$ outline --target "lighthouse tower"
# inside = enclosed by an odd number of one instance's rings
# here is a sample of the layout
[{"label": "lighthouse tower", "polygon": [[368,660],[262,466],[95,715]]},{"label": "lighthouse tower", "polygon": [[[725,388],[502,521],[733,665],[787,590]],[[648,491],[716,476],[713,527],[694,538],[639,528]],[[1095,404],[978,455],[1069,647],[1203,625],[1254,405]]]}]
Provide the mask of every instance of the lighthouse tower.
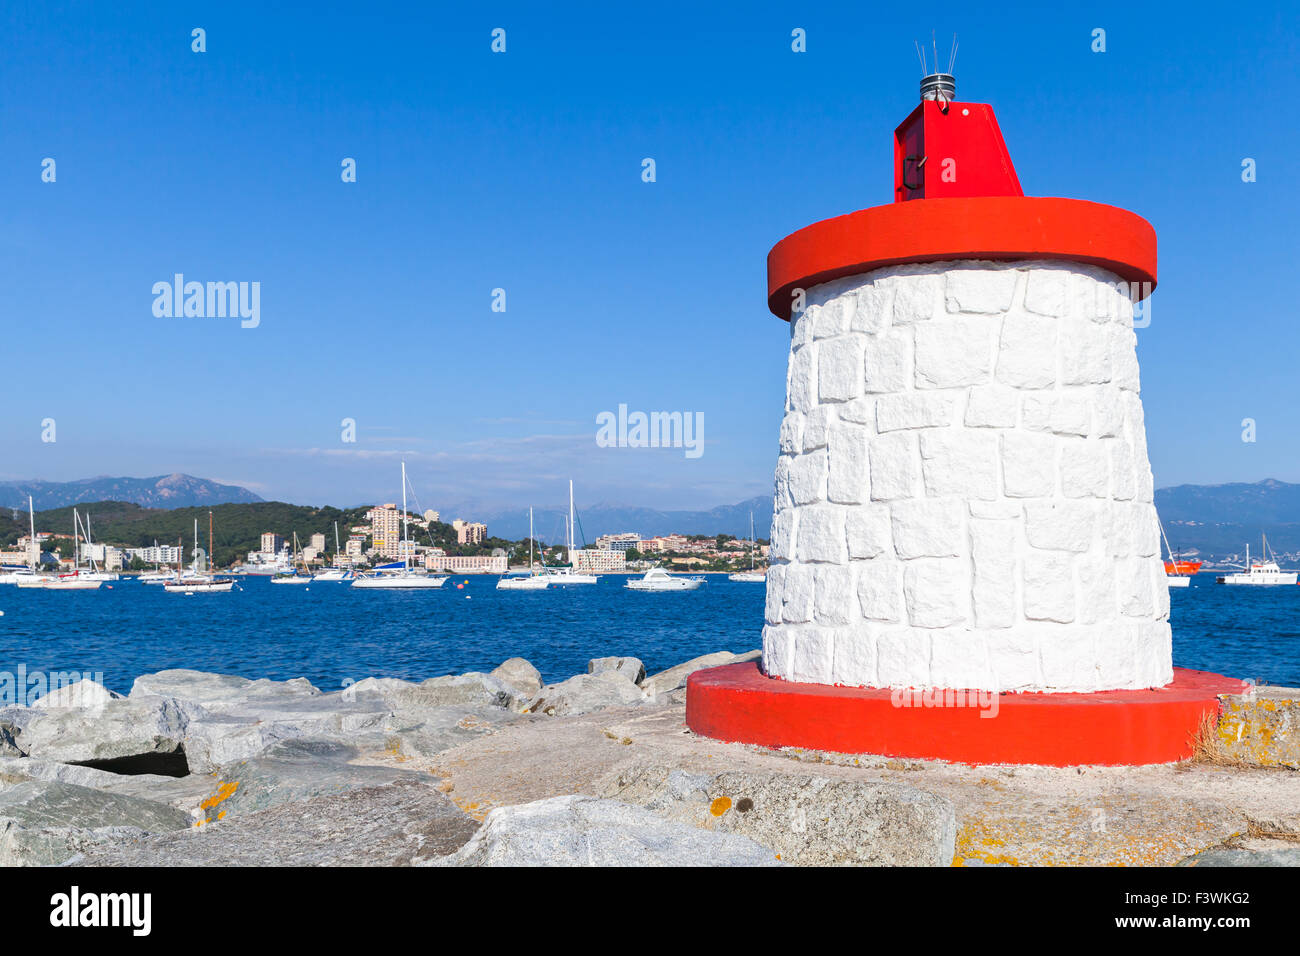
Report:
[{"label": "lighthouse tower", "polygon": [[1239,689],[1239,682],[1172,668],[1169,610],[1139,385],[1133,310],[1156,286],[1156,236],[1149,222],[1126,210],[1081,200],[1025,197],[990,105],[956,101],[953,76],[935,73],[921,81],[921,102],[894,132],[894,202],[813,224],[781,240],[768,256],[768,307],[791,327],[785,410],[780,431],[761,668],[746,664],[699,673],[688,686],[688,724],[698,732],[733,740],[953,759],[1058,763],[1171,761],[1190,753],[1190,733],[1220,693]]}]

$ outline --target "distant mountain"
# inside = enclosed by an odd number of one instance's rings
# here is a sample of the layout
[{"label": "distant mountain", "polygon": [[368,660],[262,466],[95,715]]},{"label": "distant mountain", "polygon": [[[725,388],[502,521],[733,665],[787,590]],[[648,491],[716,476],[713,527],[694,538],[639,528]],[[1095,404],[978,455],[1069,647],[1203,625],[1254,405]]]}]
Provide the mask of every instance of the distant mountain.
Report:
[{"label": "distant mountain", "polygon": [[[647,536],[675,533],[688,534],[730,534],[748,538],[752,511],[756,538],[766,539],[769,534],[773,511],[773,498],[768,495],[704,511],[665,511],[643,508],[607,505],[579,508],[577,514],[578,542],[592,543],[600,535],[623,532],[635,532]],[[517,510],[475,518],[487,522],[489,534],[515,540],[526,537],[528,530],[527,510]],[[568,513],[566,505],[535,509],[534,523],[536,536],[549,544],[563,540],[563,519]]]},{"label": "distant mountain", "polygon": [[1261,534],[1267,534],[1270,547],[1280,553],[1300,554],[1300,485],[1269,479],[1254,483],[1231,483],[1216,485],[1182,485],[1155,490],[1156,507],[1173,547],[1178,550],[1196,549],[1203,555],[1222,557],[1243,554],[1248,542],[1254,555],[1259,553]]},{"label": "distant mountain", "polygon": [[0,482],[0,507],[26,509],[31,494],[36,510],[50,510],[80,503],[111,500],[129,502],[148,508],[171,509],[233,503],[255,503],[264,500],[244,488],[178,473],[150,478],[98,477],[67,482],[31,481]]}]

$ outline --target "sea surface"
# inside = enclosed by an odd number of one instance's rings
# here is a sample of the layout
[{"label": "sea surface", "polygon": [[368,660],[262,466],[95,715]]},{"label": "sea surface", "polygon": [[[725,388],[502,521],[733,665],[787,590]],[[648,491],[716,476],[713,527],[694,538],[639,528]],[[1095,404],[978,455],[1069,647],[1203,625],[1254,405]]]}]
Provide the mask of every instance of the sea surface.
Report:
[{"label": "sea surface", "polygon": [[[742,653],[760,646],[765,587],[710,575],[700,590],[674,593],[638,593],[624,589],[625,576],[605,575],[598,584],[529,592],[495,590],[495,576],[452,578],[439,590],[411,592],[353,589],[346,584],[274,585],[266,578],[248,578],[227,594],[182,596],[126,579],[93,591],[48,592],[0,584],[0,672],[98,671],[109,688],[125,694],[139,675],[167,668],[187,668],[259,678],[305,677],[325,691],[371,675],[418,680],[450,673],[490,670],[511,656],[532,660],[549,682],[584,672],[590,657],[636,655],[650,673],[718,649]],[[1237,587],[1217,585],[1212,574],[1201,574],[1186,588],[1170,592],[1175,664],[1284,686],[1300,686],[1300,587]]]}]

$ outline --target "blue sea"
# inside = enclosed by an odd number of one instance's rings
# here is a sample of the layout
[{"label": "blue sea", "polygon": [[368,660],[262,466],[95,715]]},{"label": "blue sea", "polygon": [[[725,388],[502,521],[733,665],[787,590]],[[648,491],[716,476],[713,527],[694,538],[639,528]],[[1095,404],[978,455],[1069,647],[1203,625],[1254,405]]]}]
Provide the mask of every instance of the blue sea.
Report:
[{"label": "blue sea", "polygon": [[[266,578],[249,578],[228,594],[181,596],[128,579],[87,592],[52,592],[0,585],[0,672],[101,671],[106,686],[126,694],[136,676],[172,667],[277,679],[305,677],[325,691],[371,675],[415,679],[492,668],[513,655],[530,659],[551,682],[585,671],[589,658],[611,655],[639,656],[650,673],[715,650],[746,651],[761,646],[764,585],[729,582],[724,575],[710,575],[700,590],[674,593],[638,593],[623,589],[623,576],[602,576],[599,584],[533,592],[495,591],[495,577],[453,578],[440,590],[415,592],[356,590],[346,584],[272,585]],[[1171,591],[1175,664],[1279,685],[1300,686],[1300,587],[1251,588],[1216,585],[1213,575],[1201,574],[1189,588]]]}]

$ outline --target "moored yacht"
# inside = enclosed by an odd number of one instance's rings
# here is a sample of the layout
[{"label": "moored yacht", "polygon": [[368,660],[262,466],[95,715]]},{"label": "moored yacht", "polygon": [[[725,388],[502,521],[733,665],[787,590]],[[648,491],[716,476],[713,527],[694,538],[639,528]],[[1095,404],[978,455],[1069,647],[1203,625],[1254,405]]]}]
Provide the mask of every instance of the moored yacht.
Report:
[{"label": "moored yacht", "polygon": [[754,556],[755,546],[753,515],[751,510],[750,515],[751,530],[750,547],[751,568],[747,571],[736,572],[728,575],[728,579],[734,582],[757,583],[766,583],[766,572],[755,568]]},{"label": "moored yacht", "polygon": [[1233,585],[1296,585],[1300,572],[1281,570],[1275,559],[1268,559],[1269,550],[1265,536],[1263,544],[1266,560],[1256,563],[1251,563],[1248,544],[1247,547],[1245,568],[1241,571],[1217,577],[1217,583]]},{"label": "moored yacht", "polygon": [[101,587],[101,581],[80,575],[77,571],[54,575],[33,575],[30,580],[19,580],[16,585],[21,588],[37,588],[49,590],[93,590]]},{"label": "moored yacht", "polygon": [[322,570],[312,575],[311,580],[314,582],[340,582],[352,580],[355,576],[352,570],[348,568],[336,567]]},{"label": "moored yacht", "polygon": [[550,575],[546,573],[536,573],[533,564],[533,511],[530,506],[529,513],[529,562],[527,574],[518,575],[506,575],[497,580],[496,589],[501,590],[543,590],[548,587]]},{"label": "moored yacht", "polygon": [[550,583],[558,586],[598,584],[598,575],[577,571],[574,564],[575,542],[575,515],[573,491],[573,481],[569,480],[569,514],[567,522],[567,554],[568,566],[544,568],[544,572]]},{"label": "moored yacht", "polygon": [[642,578],[630,580],[623,586],[627,589],[642,591],[680,591],[697,589],[705,580],[701,577],[682,577],[671,575],[663,569],[658,567],[649,569]]},{"label": "moored yacht", "polygon": [[399,545],[404,561],[394,567],[377,569],[375,573],[356,576],[351,582],[351,587],[362,589],[432,589],[441,588],[448,578],[444,575],[430,575],[427,571],[411,567],[412,543],[409,539],[407,507],[407,484],[405,464],[402,461],[402,540]]},{"label": "moored yacht", "polygon": [[1164,562],[1167,586],[1171,588],[1185,588],[1190,586],[1191,575],[1196,573],[1200,566],[1199,562],[1195,562],[1195,570],[1179,570],[1186,567],[1189,563],[1179,561],[1173,553],[1163,527],[1163,522],[1160,522],[1161,535],[1164,542],[1169,559]]},{"label": "moored yacht", "polygon": [[209,548],[206,554],[199,549],[198,540],[197,519],[195,523],[195,532],[192,568],[184,572],[177,572],[177,579],[163,582],[164,593],[189,595],[207,593],[226,593],[232,590],[235,582],[233,578],[227,577],[219,578],[208,572],[213,545],[213,518],[210,510],[209,515]]}]

